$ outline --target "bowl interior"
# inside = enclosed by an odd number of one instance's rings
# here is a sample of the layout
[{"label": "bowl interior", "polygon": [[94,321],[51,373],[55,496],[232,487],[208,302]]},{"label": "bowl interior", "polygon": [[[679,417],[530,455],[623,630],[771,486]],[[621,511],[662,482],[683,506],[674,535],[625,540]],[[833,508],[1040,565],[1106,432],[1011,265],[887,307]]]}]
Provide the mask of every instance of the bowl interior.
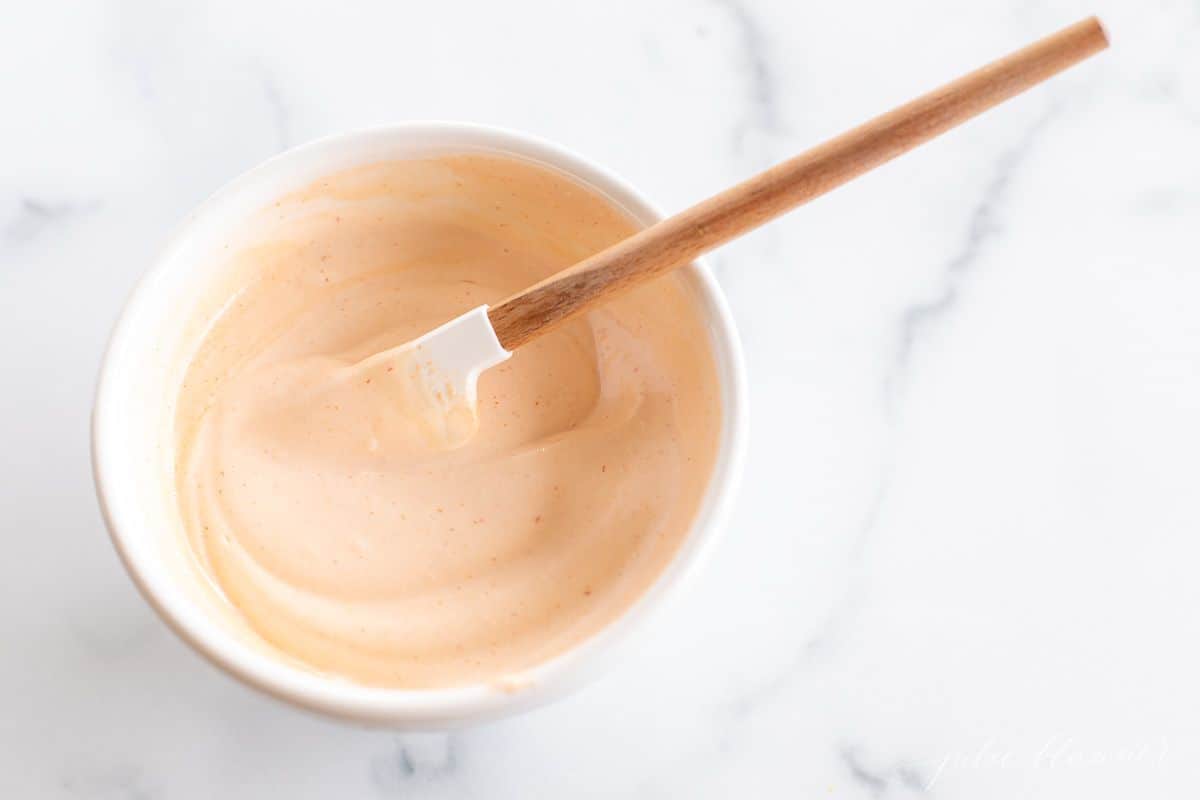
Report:
[{"label": "bowl interior", "polygon": [[714,281],[700,265],[691,265],[680,274],[706,317],[723,395],[723,427],[716,465],[700,513],[679,552],[648,593],[613,625],[570,651],[534,669],[511,686],[476,686],[414,691],[357,686],[287,662],[251,634],[190,556],[173,492],[175,398],[190,354],[205,332],[194,315],[199,299],[214,291],[213,265],[247,218],[284,195],[333,172],[372,162],[453,152],[486,151],[530,159],[551,166],[604,193],[642,223],[651,223],[661,216],[619,180],[546,143],[490,128],[453,124],[428,123],[404,125],[324,139],[280,155],[232,182],[190,215],[131,297],[114,333],[102,369],[93,420],[93,461],[100,501],[117,549],[142,593],[176,631],[211,660],[251,684],[290,701],[328,713],[368,721],[417,726],[444,725],[503,713],[547,700],[581,682],[613,654],[613,645],[694,565],[717,530],[736,484],[745,437],[745,402],[741,360],[730,316]]}]

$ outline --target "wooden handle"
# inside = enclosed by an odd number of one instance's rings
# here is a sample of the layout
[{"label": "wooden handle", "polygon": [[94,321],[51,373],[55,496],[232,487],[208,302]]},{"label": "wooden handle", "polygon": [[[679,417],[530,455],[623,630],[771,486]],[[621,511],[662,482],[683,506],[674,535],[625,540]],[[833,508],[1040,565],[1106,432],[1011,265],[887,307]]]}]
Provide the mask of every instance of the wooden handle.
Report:
[{"label": "wooden handle", "polygon": [[900,155],[1108,47],[1108,40],[1099,20],[1093,17],[1075,24],[874,119],[638,233],[550,277],[489,309],[489,316],[501,345],[511,351],[603,300],[694,259],[704,253]]}]

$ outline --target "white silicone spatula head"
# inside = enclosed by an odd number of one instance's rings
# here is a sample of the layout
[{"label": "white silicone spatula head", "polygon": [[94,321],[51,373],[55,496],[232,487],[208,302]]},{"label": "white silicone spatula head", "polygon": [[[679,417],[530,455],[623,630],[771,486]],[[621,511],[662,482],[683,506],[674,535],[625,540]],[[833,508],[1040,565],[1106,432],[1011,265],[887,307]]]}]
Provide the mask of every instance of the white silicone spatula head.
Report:
[{"label": "white silicone spatula head", "polygon": [[400,346],[378,353],[357,365],[354,369],[364,374],[379,373],[388,379],[407,413],[419,416],[433,444],[445,447],[455,447],[465,443],[473,434],[477,425],[476,403],[477,381],[481,372],[508,359],[512,354],[500,344],[488,316],[488,307],[484,305],[471,310],[427,333]]}]

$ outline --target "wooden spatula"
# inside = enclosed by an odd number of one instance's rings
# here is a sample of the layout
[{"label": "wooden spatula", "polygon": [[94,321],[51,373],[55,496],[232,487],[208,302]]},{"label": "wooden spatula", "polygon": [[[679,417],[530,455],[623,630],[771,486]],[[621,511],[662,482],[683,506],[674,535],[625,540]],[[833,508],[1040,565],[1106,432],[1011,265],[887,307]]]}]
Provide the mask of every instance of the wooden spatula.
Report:
[{"label": "wooden spatula", "polygon": [[390,355],[412,364],[409,375],[421,385],[435,407],[474,409],[476,380],[482,371],[507,359],[512,351],[599,303],[683,264],[879,166],[1108,47],[1108,41],[1100,21],[1093,17],[1075,24],[871,120],[634,235],[490,307],[481,306],[404,345],[370,360]]}]

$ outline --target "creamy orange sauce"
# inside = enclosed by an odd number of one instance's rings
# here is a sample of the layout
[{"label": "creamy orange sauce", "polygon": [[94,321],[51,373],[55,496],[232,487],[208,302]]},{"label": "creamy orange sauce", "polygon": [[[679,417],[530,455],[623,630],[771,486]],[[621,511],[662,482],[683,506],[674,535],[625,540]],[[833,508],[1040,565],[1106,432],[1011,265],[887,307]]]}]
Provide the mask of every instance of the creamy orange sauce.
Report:
[{"label": "creamy orange sauce", "polygon": [[478,305],[502,298],[632,233],[637,225],[604,197],[549,168],[497,155],[468,154],[370,165],[333,176],[285,198],[247,223],[246,239],[233,249],[221,287],[201,313],[211,325],[192,358],[178,401],[176,486],[191,550],[247,626],[280,653],[315,670],[369,685],[414,688],[502,682],[574,646],[621,615],[649,588],[686,536],[711,477],[722,420],[718,384],[706,326],[683,279],[672,275],[646,285],[522,348],[479,380],[477,429],[464,445],[449,449],[403,409],[384,361],[364,361]]}]

